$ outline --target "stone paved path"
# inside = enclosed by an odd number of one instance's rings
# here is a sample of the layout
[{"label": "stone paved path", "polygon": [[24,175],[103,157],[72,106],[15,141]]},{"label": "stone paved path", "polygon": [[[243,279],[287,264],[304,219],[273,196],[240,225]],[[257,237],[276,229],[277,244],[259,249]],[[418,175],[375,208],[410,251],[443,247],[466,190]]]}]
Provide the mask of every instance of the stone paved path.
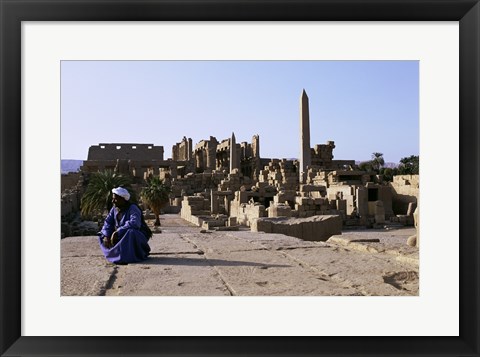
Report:
[{"label": "stone paved path", "polygon": [[126,295],[149,296],[267,296],[382,295],[418,295],[418,249],[406,245],[406,238],[415,233],[413,228],[386,230],[348,231],[325,242],[309,242],[278,234],[253,233],[248,230],[232,231],[209,231],[205,232],[183,220],[177,215],[161,215],[162,233],[154,235],[150,242],[152,250],[150,259],[141,263],[118,266],[108,263],[101,254],[96,237],[68,237],[61,241],[61,295],[100,295],[111,296]]}]

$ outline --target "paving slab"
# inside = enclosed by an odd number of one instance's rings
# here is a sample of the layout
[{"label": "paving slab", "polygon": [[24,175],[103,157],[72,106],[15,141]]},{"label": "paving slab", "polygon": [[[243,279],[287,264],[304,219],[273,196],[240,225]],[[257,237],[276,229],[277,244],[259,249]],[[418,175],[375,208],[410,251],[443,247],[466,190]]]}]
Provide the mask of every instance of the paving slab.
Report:
[{"label": "paving slab", "polygon": [[417,247],[411,247],[406,244],[408,237],[415,234],[415,228],[410,228],[409,227],[391,230],[359,230],[342,232],[342,235],[335,235],[328,239],[326,243],[344,246],[354,250],[372,253],[383,253],[395,256],[397,261],[413,265],[418,268],[419,264],[419,256]]},{"label": "paving slab", "polygon": [[197,254],[201,252],[195,245],[181,238],[178,233],[172,233],[168,230],[166,230],[160,234],[153,234],[152,238],[148,241],[151,249],[151,254],[177,254],[181,253],[190,254]]},{"label": "paving slab", "polygon": [[[302,264],[320,272],[339,284],[357,289],[363,295],[389,296],[394,295],[418,295],[418,271],[411,266],[403,265],[396,261],[395,257],[383,254],[374,254],[359,252],[354,253],[346,248],[340,247],[332,247],[328,249],[305,249],[301,248],[287,251],[283,253]],[[408,277],[404,279],[400,278],[404,275]]]},{"label": "paving slab", "polygon": [[98,236],[78,236],[76,237],[68,237],[61,240],[61,257],[87,257],[99,256],[104,257],[100,249],[99,245]]},{"label": "paving slab", "polygon": [[329,246],[325,242],[317,241],[307,241],[297,238],[281,234],[277,234],[260,232],[253,232],[246,231],[242,232],[229,232],[230,236],[247,241],[248,242],[257,244],[267,249],[274,250],[292,249],[301,247],[306,248],[314,248],[325,247]]},{"label": "paving slab", "polygon": [[205,252],[209,252],[240,251],[244,251],[262,249],[264,248],[262,246],[253,244],[244,239],[235,238],[235,236],[231,234],[233,232],[214,231],[207,233],[189,233],[181,234],[181,237],[187,241],[193,244],[201,250]]},{"label": "paving slab", "polygon": [[107,291],[107,296],[119,296],[123,295],[134,296],[226,296],[231,295],[215,270],[203,256],[198,254],[179,254],[174,256],[153,255],[147,260],[141,263],[131,264],[123,266],[118,266],[115,272],[113,283]]},{"label": "paving slab", "polygon": [[61,296],[96,296],[105,295],[106,291],[115,268],[112,264],[108,263],[103,256],[69,256],[61,259]]},{"label": "paving slab", "polygon": [[[331,281],[325,274],[306,269],[294,261],[277,252],[273,252],[266,250],[251,250],[242,252],[236,251],[229,251],[206,253],[206,258],[215,266],[223,280],[227,284],[233,295],[248,296],[314,296],[337,295],[357,295],[357,290]],[[229,262],[228,264],[217,264],[218,261]]]}]

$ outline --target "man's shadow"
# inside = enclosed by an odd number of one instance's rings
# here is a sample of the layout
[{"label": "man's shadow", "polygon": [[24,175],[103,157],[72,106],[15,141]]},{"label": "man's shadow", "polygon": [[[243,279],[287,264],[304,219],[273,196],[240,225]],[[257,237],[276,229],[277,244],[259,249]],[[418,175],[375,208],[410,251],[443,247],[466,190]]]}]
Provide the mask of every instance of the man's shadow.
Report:
[{"label": "man's shadow", "polygon": [[149,265],[176,265],[199,266],[242,266],[259,267],[263,269],[270,268],[284,268],[291,267],[291,265],[269,264],[258,263],[254,262],[242,261],[231,260],[213,259],[191,258],[180,257],[162,256],[163,257],[155,256],[150,256],[147,260],[143,261],[142,264]]}]

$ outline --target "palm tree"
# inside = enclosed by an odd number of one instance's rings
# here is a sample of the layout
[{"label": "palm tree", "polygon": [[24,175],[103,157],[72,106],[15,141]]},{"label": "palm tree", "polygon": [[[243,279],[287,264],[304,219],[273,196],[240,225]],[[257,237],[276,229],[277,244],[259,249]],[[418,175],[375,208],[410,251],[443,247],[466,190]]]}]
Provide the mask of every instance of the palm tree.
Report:
[{"label": "palm tree", "polygon": [[419,174],[419,156],[413,155],[409,156],[411,157],[406,157],[401,159],[400,161],[399,170],[399,174]]},{"label": "palm tree", "polygon": [[358,166],[359,169],[363,171],[370,172],[373,170],[372,161],[364,161],[366,162],[361,162]]},{"label": "palm tree", "polygon": [[110,210],[112,206],[112,189],[116,187],[123,187],[128,190],[131,195],[130,201],[135,201],[135,196],[130,184],[130,178],[121,174],[116,173],[110,170],[102,171],[94,173],[90,176],[87,188],[81,199],[81,212],[82,216],[87,216],[97,211]]},{"label": "palm tree", "polygon": [[147,178],[147,185],[142,190],[140,194],[141,199],[151,208],[155,216],[155,221],[154,226],[161,226],[159,216],[162,208],[168,204],[169,200],[169,193],[171,192],[171,188],[163,183],[163,182],[158,176]]},{"label": "palm tree", "polygon": [[384,153],[375,152],[373,153],[372,154],[372,161],[371,161],[373,169],[378,173],[385,163],[384,161],[383,154]]}]

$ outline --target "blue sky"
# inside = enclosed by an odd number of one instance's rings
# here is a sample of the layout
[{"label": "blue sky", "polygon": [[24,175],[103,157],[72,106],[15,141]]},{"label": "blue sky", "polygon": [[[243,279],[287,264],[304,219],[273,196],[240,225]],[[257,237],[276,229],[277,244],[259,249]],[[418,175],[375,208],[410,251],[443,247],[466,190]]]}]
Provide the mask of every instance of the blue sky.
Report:
[{"label": "blue sky", "polygon": [[331,140],[335,141],[334,159],[363,161],[370,159],[372,152],[382,152],[386,162],[398,162],[403,157],[419,154],[419,61],[61,61],[61,159],[87,159],[89,146],[101,143],[151,143],[164,146],[164,159],[171,158],[171,147],[185,136],[192,138],[194,144],[213,135],[220,141],[230,137],[234,131],[237,142],[251,141],[253,135],[260,134],[260,157],[293,158],[299,157],[299,104],[301,92],[304,88],[309,96],[310,112],[311,146]]}]

